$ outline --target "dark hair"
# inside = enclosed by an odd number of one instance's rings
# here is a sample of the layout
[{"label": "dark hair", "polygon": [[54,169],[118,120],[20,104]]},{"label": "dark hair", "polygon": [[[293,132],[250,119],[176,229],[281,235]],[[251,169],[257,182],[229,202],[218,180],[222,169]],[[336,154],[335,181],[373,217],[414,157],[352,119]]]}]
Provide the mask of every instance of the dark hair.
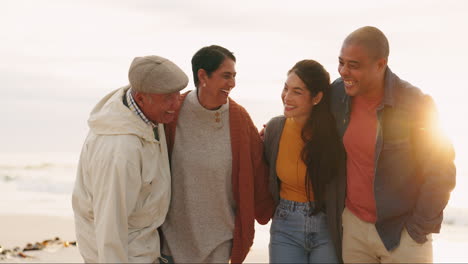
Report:
[{"label": "dark hair", "polygon": [[198,69],[204,69],[207,73],[209,77],[213,71],[218,69],[223,62],[226,58],[232,59],[235,63],[236,59],[232,52],[225,48],[217,45],[207,46],[202,48],[196,52],[192,58],[191,62],[194,81],[195,86],[198,88],[199,81],[198,76]]},{"label": "dark hair", "polygon": [[302,129],[302,137],[304,144],[301,155],[306,167],[306,177],[305,184],[308,201],[310,201],[310,190],[312,185],[315,203],[315,207],[312,214],[325,210],[326,185],[337,173],[339,149],[339,139],[334,119],[330,110],[330,78],[329,74],[320,63],[313,60],[302,60],[295,64],[288,74],[293,72],[302,80],[309,91],[312,97],[316,96],[319,92],[323,93],[321,101],[313,107]]}]

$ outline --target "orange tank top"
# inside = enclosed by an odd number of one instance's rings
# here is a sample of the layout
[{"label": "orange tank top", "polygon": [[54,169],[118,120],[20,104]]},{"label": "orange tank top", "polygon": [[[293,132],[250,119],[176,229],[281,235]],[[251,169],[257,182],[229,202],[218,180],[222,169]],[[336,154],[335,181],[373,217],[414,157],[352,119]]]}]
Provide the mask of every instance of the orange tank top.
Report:
[{"label": "orange tank top", "polygon": [[[301,158],[301,154],[304,144],[301,135],[302,126],[290,118],[287,117],[279,143],[279,148],[276,165],[276,172],[281,182],[280,193],[280,197],[287,200],[302,202],[307,202],[306,186],[305,188],[306,166]],[[312,189],[310,190],[310,200],[314,201]]]}]

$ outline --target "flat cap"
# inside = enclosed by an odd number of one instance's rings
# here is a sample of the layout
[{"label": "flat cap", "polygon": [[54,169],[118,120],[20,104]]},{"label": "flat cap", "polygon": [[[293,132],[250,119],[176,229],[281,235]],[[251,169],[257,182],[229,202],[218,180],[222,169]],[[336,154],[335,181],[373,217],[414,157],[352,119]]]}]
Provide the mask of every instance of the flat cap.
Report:
[{"label": "flat cap", "polygon": [[188,83],[188,77],[178,66],[168,59],[158,56],[145,56],[143,57],[136,57],[131,64],[128,75],[130,84],[133,90],[146,93],[166,94],[179,91],[185,88]]}]

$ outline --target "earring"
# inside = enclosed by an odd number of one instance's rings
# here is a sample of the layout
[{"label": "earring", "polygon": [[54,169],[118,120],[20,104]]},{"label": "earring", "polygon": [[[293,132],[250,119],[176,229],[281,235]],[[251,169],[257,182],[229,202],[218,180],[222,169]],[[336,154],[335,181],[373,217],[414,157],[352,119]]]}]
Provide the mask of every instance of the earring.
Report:
[{"label": "earring", "polygon": [[202,87],[206,87],[206,83],[204,83],[203,82]]}]

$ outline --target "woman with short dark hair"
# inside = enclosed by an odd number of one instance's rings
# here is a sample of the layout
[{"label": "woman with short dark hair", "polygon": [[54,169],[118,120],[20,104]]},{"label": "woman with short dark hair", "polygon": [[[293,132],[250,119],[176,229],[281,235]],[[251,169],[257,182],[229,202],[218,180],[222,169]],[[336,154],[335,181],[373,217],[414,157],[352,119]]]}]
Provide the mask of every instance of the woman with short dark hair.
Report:
[{"label": "woman with short dark hair", "polygon": [[274,210],[272,197],[268,189],[268,171],[263,155],[263,145],[257,130],[245,109],[229,98],[229,94],[235,86],[235,65],[236,59],[230,51],[220,46],[212,45],[199,50],[192,58],[192,68],[196,90],[187,92],[181,96],[181,108],[176,114],[176,120],[165,128],[171,157],[172,189],[171,202],[168,215],[162,229],[164,240],[163,252],[164,261],[181,263],[242,263],[253,243],[255,218],[260,224],[266,224],[272,216]]}]

